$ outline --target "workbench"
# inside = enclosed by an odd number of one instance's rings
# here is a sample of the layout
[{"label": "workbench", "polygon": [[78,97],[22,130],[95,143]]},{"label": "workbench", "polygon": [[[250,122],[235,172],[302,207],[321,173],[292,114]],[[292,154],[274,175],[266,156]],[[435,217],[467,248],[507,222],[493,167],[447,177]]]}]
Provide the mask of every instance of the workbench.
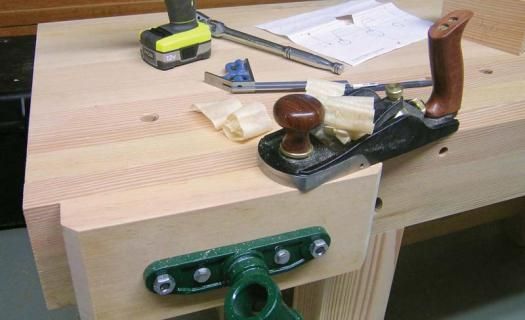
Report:
[{"label": "workbench", "polygon": [[[213,39],[212,58],[163,72],[146,65],[139,56],[138,31],[167,22],[166,14],[143,15],[42,24],[38,28],[30,122],[24,212],[44,293],[49,309],[77,303],[82,319],[161,319],[222,305],[223,290],[192,296],[158,297],[145,290],[141,271],[154,260],[277,234],[309,226],[322,225],[331,233],[333,244],[325,257],[275,279],[281,288],[295,288],[294,305],[309,319],[375,319],[383,317],[404,227],[474,209],[525,195],[525,59],[464,40],[465,86],[458,133],[410,153],[344,177],[304,194],[268,179],[257,167],[257,138],[241,144],[229,141],[201,115],[190,110],[191,103],[216,101],[230,97],[229,93],[203,83],[204,72],[221,73],[226,62],[248,57],[257,81],[304,80],[308,78],[345,79],[354,82],[394,82],[424,78],[430,75],[426,40],[419,42],[346,69],[344,74],[337,76],[224,40]],[[212,9],[203,12],[236,28],[286,45],[290,41],[258,29],[254,25],[342,2],[331,0]],[[432,21],[441,16],[441,1],[398,0],[398,7]],[[243,102],[262,101],[270,112],[274,102],[284,94],[269,93],[238,96]],[[431,88],[406,90],[405,97],[428,98]]]}]

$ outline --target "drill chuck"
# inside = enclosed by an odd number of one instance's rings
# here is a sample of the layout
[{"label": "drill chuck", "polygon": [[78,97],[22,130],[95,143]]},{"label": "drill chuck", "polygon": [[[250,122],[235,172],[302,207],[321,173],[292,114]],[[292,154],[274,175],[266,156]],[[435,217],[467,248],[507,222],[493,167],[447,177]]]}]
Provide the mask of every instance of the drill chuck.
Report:
[{"label": "drill chuck", "polygon": [[197,26],[196,14],[196,10],[194,0],[166,0],[165,3],[167,10],[169,18],[170,23],[179,25],[182,24],[186,24],[193,25],[193,28]]}]

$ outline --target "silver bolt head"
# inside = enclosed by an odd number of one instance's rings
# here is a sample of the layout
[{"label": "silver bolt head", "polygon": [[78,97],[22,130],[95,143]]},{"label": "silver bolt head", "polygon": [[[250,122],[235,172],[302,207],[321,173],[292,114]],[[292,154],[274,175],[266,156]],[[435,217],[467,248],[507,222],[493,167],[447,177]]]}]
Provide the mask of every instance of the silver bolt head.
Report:
[{"label": "silver bolt head", "polygon": [[153,284],[153,289],[155,293],[162,296],[170,294],[174,291],[176,284],[175,279],[171,276],[168,274],[162,274],[158,276],[157,276]]},{"label": "silver bolt head", "polygon": [[310,252],[313,257],[316,258],[323,256],[327,251],[329,247],[325,240],[321,239],[316,239],[318,240],[314,240],[310,246]]},{"label": "silver bolt head", "polygon": [[289,251],[285,249],[280,249],[275,253],[274,258],[274,262],[279,265],[284,265],[288,263],[290,261],[291,255]]},{"label": "silver bolt head", "polygon": [[196,282],[200,283],[204,283],[208,281],[210,279],[211,275],[211,270],[208,268],[202,267],[204,268],[200,268],[195,271],[193,277]]}]

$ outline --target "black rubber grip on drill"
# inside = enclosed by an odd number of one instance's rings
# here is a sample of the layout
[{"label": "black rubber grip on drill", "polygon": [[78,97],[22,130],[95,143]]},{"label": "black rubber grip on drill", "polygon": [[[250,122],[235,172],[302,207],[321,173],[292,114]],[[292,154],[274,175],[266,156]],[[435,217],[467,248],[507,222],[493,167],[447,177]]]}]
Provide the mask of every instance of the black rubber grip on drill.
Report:
[{"label": "black rubber grip on drill", "polygon": [[192,24],[196,23],[196,11],[194,3],[194,0],[165,0],[166,5],[170,23],[175,24]]}]

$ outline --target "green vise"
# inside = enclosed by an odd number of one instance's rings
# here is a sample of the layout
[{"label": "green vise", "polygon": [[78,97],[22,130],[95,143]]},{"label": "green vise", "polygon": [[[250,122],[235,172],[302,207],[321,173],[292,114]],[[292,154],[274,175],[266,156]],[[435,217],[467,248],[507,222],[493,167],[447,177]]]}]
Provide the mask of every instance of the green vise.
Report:
[{"label": "green vise", "polygon": [[241,243],[160,260],[149,265],[144,272],[144,279],[146,287],[151,291],[159,295],[180,294],[191,294],[198,293],[227,286],[231,287],[225,297],[225,318],[229,320],[302,320],[303,318],[298,312],[290,308],[283,302],[280,290],[270,276],[292,270],[315,258],[323,256],[328,250],[330,243],[330,237],[323,227],[311,227],[299,230]]}]

